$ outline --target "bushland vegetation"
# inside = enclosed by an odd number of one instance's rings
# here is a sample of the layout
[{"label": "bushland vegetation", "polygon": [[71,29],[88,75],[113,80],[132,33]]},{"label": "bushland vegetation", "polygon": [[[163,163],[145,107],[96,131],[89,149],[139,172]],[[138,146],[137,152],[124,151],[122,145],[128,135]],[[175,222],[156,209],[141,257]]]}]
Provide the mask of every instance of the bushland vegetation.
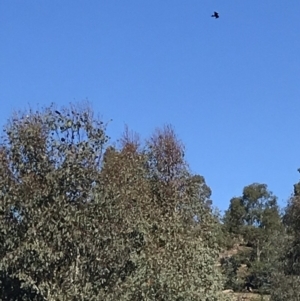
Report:
[{"label": "bushland vegetation", "polygon": [[288,200],[285,208],[279,208],[276,198],[264,183],[253,183],[243,188],[240,196],[231,199],[228,209],[223,216],[212,206],[211,191],[203,175],[192,174],[184,155],[184,146],[170,124],[157,129],[145,141],[126,127],[118,142],[112,142],[107,135],[108,124],[96,117],[87,102],[59,109],[53,104],[39,111],[17,112],[10,118],[3,129],[0,152],[0,300],[88,300],[147,300],[176,301],[208,300],[227,300],[231,297],[223,291],[230,290],[237,292],[253,291],[262,295],[270,295],[272,300],[299,300],[300,250],[299,232],[300,222],[300,184],[294,184],[294,195]]}]

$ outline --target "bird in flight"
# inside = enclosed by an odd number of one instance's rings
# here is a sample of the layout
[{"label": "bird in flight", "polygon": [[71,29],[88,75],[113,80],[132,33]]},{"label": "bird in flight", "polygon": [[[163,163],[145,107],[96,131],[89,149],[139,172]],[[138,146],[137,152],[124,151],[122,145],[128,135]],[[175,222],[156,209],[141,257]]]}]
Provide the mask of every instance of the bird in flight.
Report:
[{"label": "bird in flight", "polygon": [[219,13],[218,12],[214,12],[214,14],[210,17],[215,17],[216,19],[219,18]]}]

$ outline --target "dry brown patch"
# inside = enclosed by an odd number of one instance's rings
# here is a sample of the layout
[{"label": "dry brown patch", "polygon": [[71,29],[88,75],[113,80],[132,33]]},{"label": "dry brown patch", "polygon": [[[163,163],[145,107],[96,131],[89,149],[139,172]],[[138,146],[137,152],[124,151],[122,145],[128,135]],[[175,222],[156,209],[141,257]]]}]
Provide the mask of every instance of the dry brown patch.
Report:
[{"label": "dry brown patch", "polygon": [[270,296],[268,295],[262,295],[255,293],[232,293],[232,301],[258,301],[262,300],[264,301],[268,301],[270,300]]}]

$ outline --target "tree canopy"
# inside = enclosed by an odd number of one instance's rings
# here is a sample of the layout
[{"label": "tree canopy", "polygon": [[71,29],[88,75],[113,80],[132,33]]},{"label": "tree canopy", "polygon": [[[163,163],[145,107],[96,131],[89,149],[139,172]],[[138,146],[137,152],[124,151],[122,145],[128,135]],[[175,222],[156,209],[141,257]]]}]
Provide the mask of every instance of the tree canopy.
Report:
[{"label": "tree canopy", "polygon": [[223,277],[215,265],[220,251],[216,240],[217,226],[210,205],[210,189],[202,176],[191,173],[184,157],[184,148],[170,125],[157,130],[144,144],[140,143],[138,136],[125,129],[120,145],[109,144],[109,138],[106,133],[106,124],[95,118],[89,106],[71,106],[59,110],[53,105],[41,111],[15,114],[6,125],[0,149],[0,185],[1,189],[0,216],[0,294],[2,300],[191,300],[222,300]]}]

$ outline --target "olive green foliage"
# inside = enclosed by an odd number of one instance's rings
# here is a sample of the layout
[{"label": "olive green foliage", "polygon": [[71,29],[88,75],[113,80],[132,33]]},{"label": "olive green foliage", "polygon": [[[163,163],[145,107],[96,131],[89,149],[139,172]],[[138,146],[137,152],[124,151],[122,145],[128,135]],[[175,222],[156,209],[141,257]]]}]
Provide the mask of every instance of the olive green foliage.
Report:
[{"label": "olive green foliage", "polygon": [[279,301],[288,300],[295,301],[300,300],[300,293],[299,289],[300,283],[300,240],[299,236],[300,224],[300,183],[294,184],[294,195],[289,200],[285,209],[285,213],[283,219],[286,230],[284,237],[278,240],[277,244],[281,253],[280,259],[277,264],[277,270],[273,278],[273,289],[271,297],[271,301]]},{"label": "olive green foliage", "polygon": [[222,250],[228,250],[234,247],[234,239],[231,234],[228,230],[227,226],[223,223],[223,218],[218,208],[214,208],[213,211],[213,216],[215,217],[217,234],[216,233],[216,237],[218,244]]},{"label": "olive green foliage", "polygon": [[243,289],[244,283],[240,283],[237,274],[239,267],[240,269],[241,264],[240,260],[236,256],[232,256],[230,257],[226,257],[221,259],[221,263],[223,272],[226,278],[225,287],[225,289],[231,289],[235,291],[239,291]]},{"label": "olive green foliage", "polygon": [[278,206],[276,197],[267,189],[267,185],[255,183],[244,188],[242,196],[231,199],[229,209],[226,211],[224,219],[224,226],[233,237],[242,237],[243,243],[252,248],[253,252],[250,253],[246,262],[248,268],[247,271],[248,276],[244,280],[251,283],[254,287],[258,289],[262,292],[270,292],[272,275],[275,270],[275,262],[279,259],[278,246],[278,237],[283,235],[284,231]]},{"label": "olive green foliage", "polygon": [[210,206],[210,190],[202,176],[191,174],[184,158],[184,148],[170,125],[158,130],[142,146],[138,137],[126,129],[118,146],[109,145],[105,125],[93,116],[92,110],[86,105],[56,110],[53,105],[39,112],[15,115],[7,124],[0,151],[0,282],[0,300],[7,300],[155,300],[222,300],[223,279],[215,265],[219,251],[217,240],[217,223]]},{"label": "olive green foliage", "polygon": [[243,205],[242,199],[240,198],[235,197],[230,200],[230,202],[229,209],[225,212],[224,221],[225,227],[227,228],[228,232],[237,235],[241,234],[244,228],[245,224],[245,220],[244,220],[246,213],[246,209]]},{"label": "olive green foliage", "polygon": [[300,293],[299,289],[300,285],[300,277],[298,276],[285,275],[284,273],[279,272],[273,275],[273,284],[271,294],[271,301],[283,301],[287,300],[292,301],[299,301],[300,299]]},{"label": "olive green foliage", "polygon": [[263,256],[263,246],[271,233],[282,230],[282,224],[276,197],[267,189],[267,185],[254,183],[254,184],[245,187],[243,191],[243,196],[234,198],[230,202],[229,209],[225,212],[224,223],[230,233],[235,234],[240,234],[248,245],[255,247],[257,260],[260,261],[261,256]]}]

